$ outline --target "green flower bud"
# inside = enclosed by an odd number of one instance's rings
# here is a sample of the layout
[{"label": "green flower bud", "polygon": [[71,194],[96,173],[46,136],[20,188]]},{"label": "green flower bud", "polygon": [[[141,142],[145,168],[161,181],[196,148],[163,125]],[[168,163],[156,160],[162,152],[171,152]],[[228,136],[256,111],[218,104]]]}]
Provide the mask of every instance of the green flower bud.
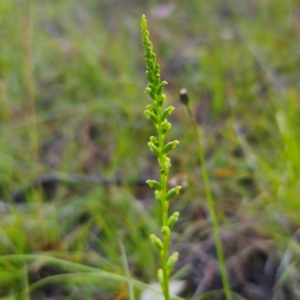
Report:
[{"label": "green flower bud", "polygon": [[157,148],[152,142],[148,142],[148,145],[151,151],[154,152],[157,157],[159,157],[159,153]]},{"label": "green flower bud", "polygon": [[155,190],[155,191],[154,195],[155,193],[155,198],[157,202],[158,202],[161,207],[162,205],[162,201],[160,193],[158,190]]},{"label": "green flower bud", "polygon": [[151,119],[156,126],[158,122],[157,119],[157,118],[154,113],[148,110],[145,110],[144,113],[148,119]]},{"label": "green flower bud", "polygon": [[168,154],[168,152],[175,148],[177,145],[178,143],[179,145],[179,141],[175,140],[176,141],[170,142],[164,146],[163,151],[164,154]]},{"label": "green flower bud", "polygon": [[[151,58],[147,57],[146,61],[148,65],[151,65],[149,66],[153,65],[153,60]],[[149,53],[152,49],[152,47],[148,47],[148,48]]]},{"label": "green flower bud", "polygon": [[162,269],[158,269],[157,277],[162,289],[163,292],[164,290],[164,280],[163,271]]},{"label": "green flower bud", "polygon": [[167,117],[171,115],[175,108],[172,106],[171,106],[167,108],[163,111],[161,118],[162,121],[166,119]]},{"label": "green flower bud", "polygon": [[160,196],[160,191],[156,190],[155,191],[154,195],[155,193],[155,197],[156,197]]},{"label": "green flower bud", "polygon": [[150,71],[148,69],[145,73],[147,77],[150,82],[152,81],[151,78],[152,80],[152,75]]},{"label": "green flower bud", "polygon": [[168,226],[162,226],[161,231],[164,236],[170,236],[170,230]]},{"label": "green flower bud", "polygon": [[157,111],[155,107],[156,106],[151,105],[147,105],[146,108],[146,110],[150,111],[152,113],[157,117]]},{"label": "green flower bud", "polygon": [[166,83],[168,82],[164,81],[160,83],[158,89],[158,94],[162,94],[164,87],[168,84]]},{"label": "green flower bud", "polygon": [[166,120],[164,120],[162,124],[162,130],[163,134],[166,134],[168,130],[169,131],[171,128],[171,123],[170,123]]},{"label": "green flower bud", "polygon": [[145,115],[145,111],[149,111],[149,112],[153,113],[154,110],[152,109],[154,109],[153,105],[148,105],[147,104],[146,109],[144,112]]},{"label": "green flower bud", "polygon": [[168,271],[171,272],[175,264],[178,260],[179,253],[178,252],[174,252],[169,258],[167,262]]},{"label": "green flower bud", "polygon": [[150,87],[146,87],[144,91],[144,93],[148,93],[151,92],[151,88]]},{"label": "green flower bud", "polygon": [[181,188],[181,186],[176,186],[176,187],[169,190],[166,196],[166,200],[170,201],[173,198],[178,194],[179,194],[179,192]]},{"label": "green flower bud", "polygon": [[165,101],[166,99],[166,95],[165,94],[161,94],[158,98],[158,103],[161,107],[162,105]]},{"label": "green flower bud", "polygon": [[163,249],[164,247],[162,242],[156,235],[152,234],[151,233],[150,238],[152,242],[157,248],[159,251],[163,251]]},{"label": "green flower bud", "polygon": [[153,136],[150,137],[150,142],[154,144],[154,145],[158,147],[159,146],[159,142],[157,137]]},{"label": "green flower bud", "polygon": [[154,180],[147,180],[146,182],[151,188],[155,188],[156,190],[160,191],[161,189],[162,188],[160,183]]},{"label": "green flower bud", "polygon": [[[157,64],[155,66],[155,72],[160,74],[160,66],[161,65]],[[155,54],[154,53],[154,55],[155,55]]]},{"label": "green flower bud", "polygon": [[168,222],[167,224],[170,229],[170,231],[178,220],[179,216],[179,212],[175,212],[174,214],[173,212],[173,215],[169,217]]},{"label": "green flower bud", "polygon": [[168,173],[171,166],[171,163],[170,162],[166,160],[163,164],[160,165],[160,173],[162,174],[166,174]]}]

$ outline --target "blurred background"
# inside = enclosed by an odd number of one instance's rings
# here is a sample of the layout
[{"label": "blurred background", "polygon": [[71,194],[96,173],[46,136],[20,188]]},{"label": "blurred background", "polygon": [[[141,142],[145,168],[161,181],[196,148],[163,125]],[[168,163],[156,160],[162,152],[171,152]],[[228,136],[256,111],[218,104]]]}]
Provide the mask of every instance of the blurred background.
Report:
[{"label": "blurred background", "polygon": [[[299,226],[300,190],[299,63],[300,8],[297,1],[262,0],[160,1],[71,0],[56,1],[2,0],[0,4],[0,199],[0,255],[0,299],[127,299],[127,284],[108,281],[77,283],[71,276],[65,281],[55,277],[63,272],[62,265],[49,266],[45,263],[24,262],[27,254],[41,254],[91,266],[117,274],[125,274],[119,245],[124,245],[132,277],[147,283],[154,279],[158,267],[156,249],[150,245],[148,235],[159,230],[160,215],[153,199],[153,192],[146,187],[145,180],[158,178],[156,159],[147,147],[149,136],[155,134],[154,126],[142,114],[151,97],[143,93],[147,83],[145,74],[144,53],[141,41],[140,22],[143,13],[147,17],[151,40],[162,71],[162,79],[169,83],[166,88],[167,104],[177,108],[170,120],[173,126],[168,138],[182,142],[171,155],[172,163],[169,185],[184,185],[184,191],[172,203],[170,211],[181,211],[180,221],[175,227],[172,247],[181,253],[176,272],[187,283],[182,296],[189,298],[222,288],[219,282],[203,281],[210,261],[215,261],[214,239],[205,198],[195,134],[185,107],[179,101],[179,89],[187,88],[193,115],[200,130],[213,195],[224,242],[224,248],[230,276],[236,277],[236,271],[244,276],[233,289],[241,299],[299,299],[298,283],[299,273],[297,259],[298,244],[294,242],[292,259],[288,248]],[[218,295],[206,299],[224,299]],[[290,280],[281,280],[282,274]]]}]

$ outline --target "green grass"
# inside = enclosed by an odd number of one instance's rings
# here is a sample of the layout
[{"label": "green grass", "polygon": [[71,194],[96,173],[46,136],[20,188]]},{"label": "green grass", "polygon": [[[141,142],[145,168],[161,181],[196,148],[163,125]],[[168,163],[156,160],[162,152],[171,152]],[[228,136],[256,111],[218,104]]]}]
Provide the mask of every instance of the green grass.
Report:
[{"label": "green grass", "polygon": [[[131,278],[148,283],[155,278],[158,255],[149,245],[149,233],[159,233],[158,222],[159,215],[149,194],[126,183],[152,178],[158,171],[146,145],[149,136],[155,134],[152,125],[144,118],[143,111],[148,102],[143,93],[146,83],[139,23],[143,12],[148,16],[149,27],[159,62],[162,68],[162,79],[169,82],[166,92],[169,105],[176,107],[172,120],[172,130],[168,138],[180,140],[181,144],[171,156],[174,162],[171,176],[183,172],[188,175],[189,187],[170,207],[171,212],[188,210],[206,204],[205,188],[199,172],[198,150],[188,116],[178,100],[178,92],[183,87],[188,88],[192,109],[200,129],[204,133],[203,148],[207,161],[207,170],[220,224],[230,226],[222,208],[223,199],[229,199],[243,214],[250,215],[256,223],[278,239],[278,250],[284,250],[292,231],[282,225],[279,216],[285,216],[299,226],[300,127],[299,122],[299,22],[296,3],[292,1],[231,1],[223,5],[217,0],[208,2],[190,1],[173,1],[174,9],[166,19],[155,18],[154,9],[159,3],[153,0],[146,5],[134,0],[122,3],[115,1],[60,1],[51,2],[22,0],[17,2],[5,0],[0,3],[0,196],[5,202],[5,208],[1,208],[0,229],[1,242],[0,295],[3,299],[19,299],[20,294],[38,286],[37,274],[43,270],[59,282],[65,297],[71,299],[77,288],[82,292],[82,299],[90,299],[101,288],[103,299],[113,299],[126,291],[126,284],[112,282],[108,284],[96,280],[93,272],[87,280],[89,285],[71,276],[57,278],[61,265],[50,268],[34,260],[32,255],[45,255],[106,271],[128,282],[118,243],[118,235],[121,230]],[[53,172],[102,176],[112,181],[119,177],[125,184],[106,187],[100,184],[59,185],[54,199],[48,202],[39,190],[31,193],[26,204],[18,205],[12,202],[11,193],[30,185],[39,176]],[[191,216],[183,214],[181,222],[174,230],[181,234],[187,225],[193,223]],[[242,186],[240,179],[251,178],[256,188]],[[217,170],[232,170],[231,176],[221,177]],[[231,154],[240,147],[245,155],[239,158]],[[15,255],[23,259],[10,260],[7,255]],[[49,284],[52,279],[48,278],[42,279]],[[71,267],[65,272],[74,272]]]}]

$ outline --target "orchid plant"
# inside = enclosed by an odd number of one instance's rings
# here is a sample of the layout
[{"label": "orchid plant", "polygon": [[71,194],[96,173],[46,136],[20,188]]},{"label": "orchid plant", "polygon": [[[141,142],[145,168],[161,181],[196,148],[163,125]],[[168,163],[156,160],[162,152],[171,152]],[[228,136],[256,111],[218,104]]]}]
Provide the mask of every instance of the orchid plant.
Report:
[{"label": "orchid plant", "polygon": [[148,84],[144,92],[149,94],[153,103],[146,106],[145,116],[152,121],[157,131],[157,136],[151,136],[148,145],[150,149],[156,156],[158,161],[160,177],[160,181],[152,180],[147,180],[147,184],[155,190],[155,198],[161,209],[161,238],[151,233],[150,238],[159,251],[161,260],[161,268],[158,269],[158,277],[165,299],[170,300],[169,283],[170,274],[174,265],[178,259],[178,252],[175,252],[169,256],[170,235],[171,231],[179,216],[179,212],[176,212],[169,216],[169,203],[179,192],[182,186],[177,186],[168,190],[167,187],[167,179],[171,165],[171,161],[168,155],[170,151],[176,147],[179,141],[175,140],[165,144],[166,133],[171,129],[171,124],[167,119],[172,113],[175,107],[171,106],[164,108],[166,97],[164,93],[164,88],[167,84],[166,80],[161,82],[160,65],[157,63],[152,44],[149,38],[149,31],[148,31],[146,18],[143,14],[141,23],[142,35],[142,39],[145,52],[146,73]]}]

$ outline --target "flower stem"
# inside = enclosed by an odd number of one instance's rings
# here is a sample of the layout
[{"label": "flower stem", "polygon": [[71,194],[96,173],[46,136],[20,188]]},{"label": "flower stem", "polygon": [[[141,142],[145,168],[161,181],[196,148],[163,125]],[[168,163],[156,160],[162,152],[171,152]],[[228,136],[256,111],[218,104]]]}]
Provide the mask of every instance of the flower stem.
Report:
[{"label": "flower stem", "polygon": [[203,149],[201,145],[201,137],[196,123],[194,119],[188,102],[185,105],[192,123],[193,128],[197,137],[197,145],[199,158],[201,166],[201,172],[204,184],[205,189],[205,193],[208,205],[208,207],[212,222],[213,226],[213,230],[215,238],[215,245],[217,254],[217,258],[219,263],[221,278],[226,300],[232,300],[232,299],[225,261],[222,244],[220,237],[220,233],[219,226],[214,204],[213,198],[210,187],[208,174],[207,171],[205,158]]}]

